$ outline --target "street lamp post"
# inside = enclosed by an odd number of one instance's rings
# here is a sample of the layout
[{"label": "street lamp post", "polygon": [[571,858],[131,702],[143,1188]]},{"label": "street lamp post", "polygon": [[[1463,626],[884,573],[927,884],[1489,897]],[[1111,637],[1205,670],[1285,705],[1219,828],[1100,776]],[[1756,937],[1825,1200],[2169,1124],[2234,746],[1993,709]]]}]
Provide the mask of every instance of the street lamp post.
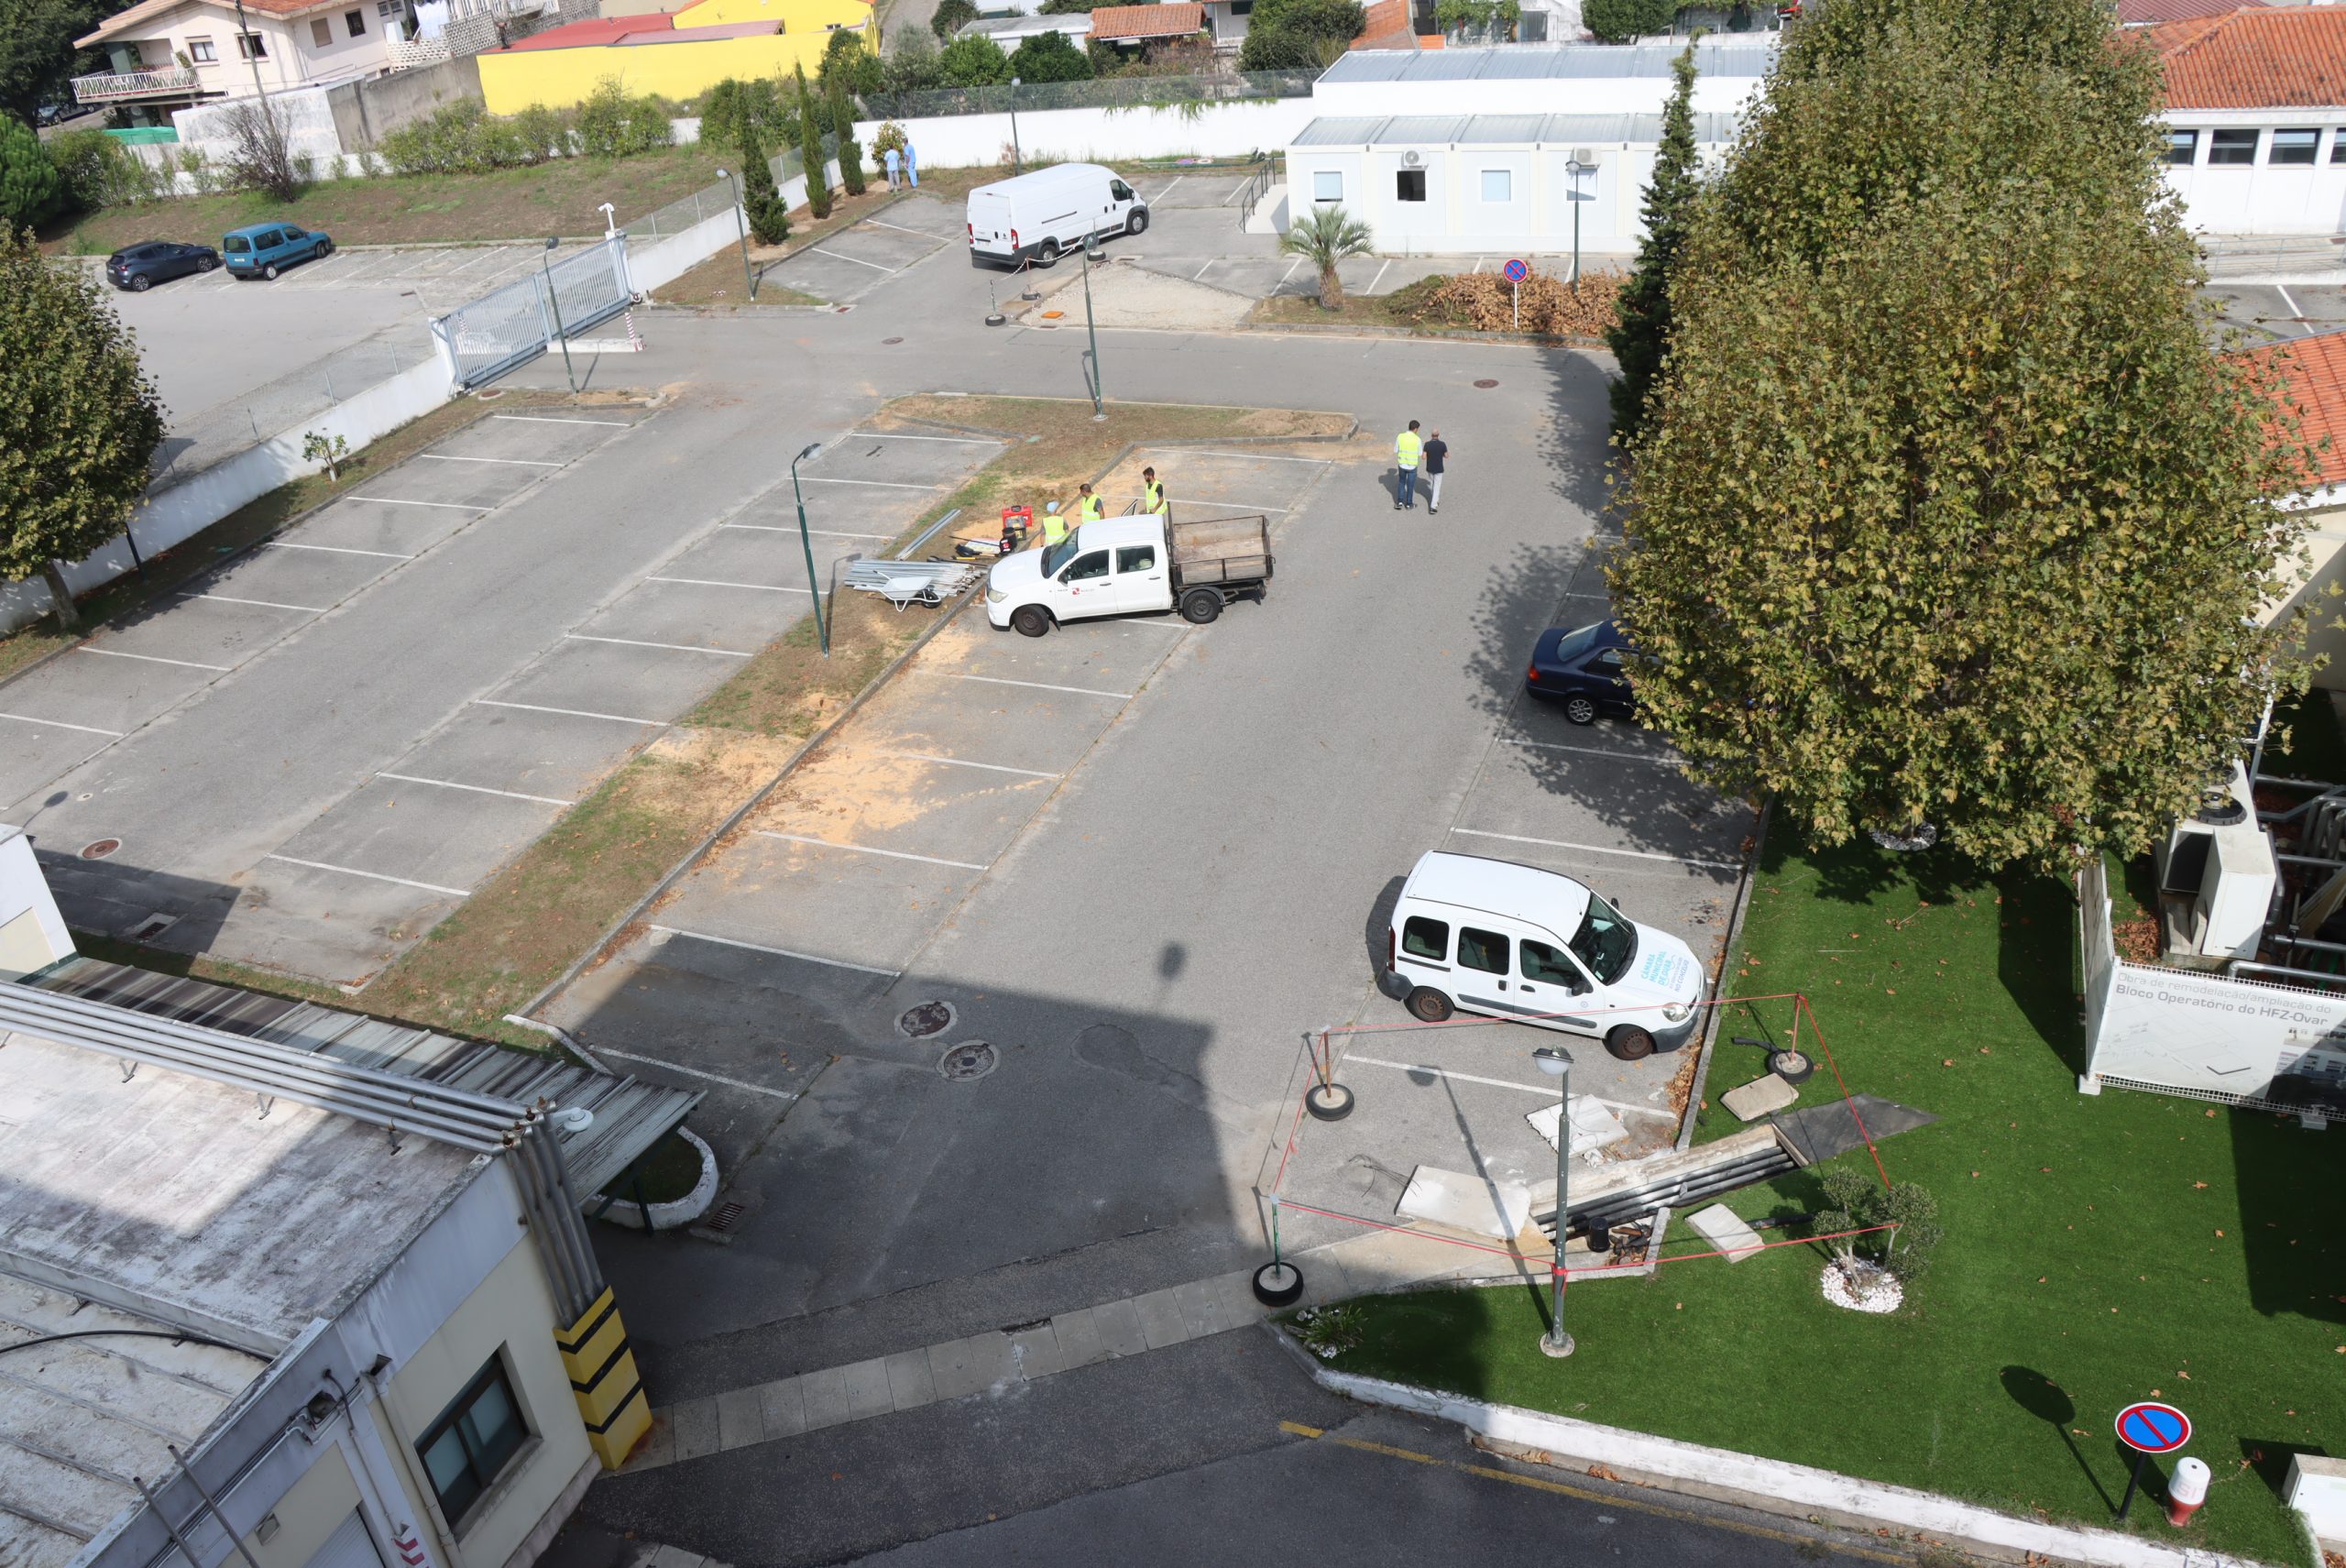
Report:
[{"label": "street lamp post", "polygon": [[566,338],[559,313],[558,294],[551,276],[550,256],[559,244],[559,236],[550,236],[546,242],[542,262],[549,305],[552,312],[555,336],[561,347],[570,389],[575,396],[578,390]]},{"label": "street lamp post", "polygon": [[1096,230],[1087,234],[1083,257],[1083,283],[1087,322],[1089,374],[1087,378],[1095,410],[1094,422],[1103,422],[1105,418],[1096,335],[1089,279],[1091,261],[1098,253]]},{"label": "street lamp post", "polygon": [[1540,1342],[1542,1354],[1557,1359],[1572,1355],[1575,1343],[1563,1326],[1568,1164],[1570,1142],[1569,1077],[1573,1059],[1562,1047],[1542,1047],[1534,1050],[1535,1062],[1543,1072],[1560,1079],[1559,1117],[1556,1142],[1556,1203],[1550,1328]]},{"label": "street lamp post", "polygon": [[755,280],[752,275],[747,247],[746,229],[744,218],[745,206],[741,195],[740,184],[729,171],[720,168],[717,172],[727,181],[735,196],[734,207],[747,296],[753,302],[755,291]]},{"label": "street lamp post", "polygon": [[1579,187],[1582,176],[1595,173],[1597,169],[1593,149],[1580,148],[1574,150],[1566,165],[1566,171],[1572,181],[1571,197],[1573,211],[1573,257],[1571,282],[1576,290],[1581,276],[1580,246],[1582,193]]},{"label": "street lamp post", "polygon": [[1020,149],[1016,116],[1016,91],[1021,84],[1020,78],[1014,76],[1009,82],[1009,109],[1014,148],[1014,176],[1023,173],[1023,159]]},{"label": "street lamp post", "polygon": [[820,442],[807,444],[791,460],[790,470],[810,590],[813,597],[821,652],[826,659],[829,656],[830,648],[825,606],[811,552],[811,543],[797,470],[798,463],[811,459],[821,451]]}]

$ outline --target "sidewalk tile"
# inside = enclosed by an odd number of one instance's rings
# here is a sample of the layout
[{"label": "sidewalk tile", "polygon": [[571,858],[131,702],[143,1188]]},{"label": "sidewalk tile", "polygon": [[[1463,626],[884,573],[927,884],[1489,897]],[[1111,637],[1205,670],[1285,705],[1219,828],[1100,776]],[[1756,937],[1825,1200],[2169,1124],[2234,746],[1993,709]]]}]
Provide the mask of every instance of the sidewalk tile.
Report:
[{"label": "sidewalk tile", "polygon": [[1153,1350],[1185,1342],[1192,1336],[1185,1322],[1173,1289],[1161,1289],[1134,1299],[1133,1307],[1138,1316],[1147,1347]]},{"label": "sidewalk tile", "polygon": [[893,1407],[887,1370],[883,1359],[872,1358],[852,1364],[844,1368],[849,1420],[861,1420],[889,1412]]},{"label": "sidewalk tile", "polygon": [[807,1424],[802,1377],[793,1376],[757,1386],[762,1409],[764,1440],[770,1441],[795,1436],[806,1431]]},{"label": "sidewalk tile", "polygon": [[1094,1310],[1085,1310],[1056,1316],[1051,1325],[1056,1336],[1064,1367],[1069,1369],[1089,1365],[1103,1359],[1108,1355]]},{"label": "sidewalk tile", "polygon": [[1227,1319],[1219,1293],[1210,1279],[1184,1283],[1174,1288],[1174,1296],[1191,1337],[1202,1337],[1219,1332],[1235,1325]]},{"label": "sidewalk tile", "polygon": [[893,1354],[883,1359],[893,1409],[900,1411],[932,1403],[937,1396],[926,1349]]},{"label": "sidewalk tile", "polygon": [[1067,1368],[1069,1363],[1059,1347],[1052,1323],[1047,1322],[1035,1327],[1020,1331],[1009,1336],[1012,1350],[1011,1362],[1020,1376],[1031,1379],[1051,1376]]},{"label": "sidewalk tile", "polygon": [[1100,1332],[1104,1348],[1110,1355],[1118,1357],[1139,1354],[1149,1348],[1135,1303],[1128,1299],[1102,1304],[1090,1310]]},{"label": "sidewalk tile", "polygon": [[700,1568],[705,1560],[701,1555],[672,1545],[663,1544],[654,1553],[646,1568]]},{"label": "sidewalk tile", "polygon": [[1251,1324],[1269,1316],[1270,1310],[1252,1292],[1252,1270],[1242,1270],[1216,1277],[1211,1282],[1222,1302],[1225,1314],[1234,1325]]},{"label": "sidewalk tile", "polygon": [[989,1332],[927,1349],[937,1396],[939,1399],[956,1398],[982,1390],[1007,1376],[1009,1369],[1009,1341],[997,1332]]},{"label": "sidewalk tile", "polygon": [[752,1388],[727,1390],[715,1396],[718,1427],[718,1446],[723,1452],[760,1442],[763,1440],[762,1415],[756,1390]]},{"label": "sidewalk tile", "polygon": [[850,1419],[845,1368],[832,1367],[806,1373],[801,1376],[806,1430],[813,1431],[842,1423]]},{"label": "sidewalk tile", "polygon": [[655,1412],[653,1422],[645,1437],[622,1468],[628,1472],[657,1468],[671,1463],[674,1456],[674,1429],[669,1411]]},{"label": "sidewalk tile", "polygon": [[674,1428],[674,1458],[678,1461],[689,1460],[718,1452],[719,1448],[718,1414],[715,1399],[705,1398],[673,1407],[669,1413]]}]

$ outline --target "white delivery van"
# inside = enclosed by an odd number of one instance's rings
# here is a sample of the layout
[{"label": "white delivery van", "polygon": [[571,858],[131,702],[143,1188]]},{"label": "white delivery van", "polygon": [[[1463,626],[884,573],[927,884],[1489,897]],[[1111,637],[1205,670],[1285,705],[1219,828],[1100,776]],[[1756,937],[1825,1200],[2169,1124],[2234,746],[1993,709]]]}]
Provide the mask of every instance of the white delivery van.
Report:
[{"label": "white delivery van", "polygon": [[1592,890],[1567,876],[1513,862],[1435,851],[1421,856],[1402,889],[1388,931],[1388,962],[1379,987],[1424,1022],[1441,1022],[1458,1009],[1601,1039],[1614,1057],[1628,1061],[1680,1047],[1694,1033],[1705,987],[1702,968],[1684,941],[1629,920]]},{"label": "white delivery van", "polygon": [[1015,269],[1027,262],[1050,267],[1065,253],[1081,251],[1087,235],[1138,235],[1146,229],[1149,214],[1132,188],[1110,169],[1094,164],[1061,164],[975,188],[967,198],[967,227],[973,265]]}]

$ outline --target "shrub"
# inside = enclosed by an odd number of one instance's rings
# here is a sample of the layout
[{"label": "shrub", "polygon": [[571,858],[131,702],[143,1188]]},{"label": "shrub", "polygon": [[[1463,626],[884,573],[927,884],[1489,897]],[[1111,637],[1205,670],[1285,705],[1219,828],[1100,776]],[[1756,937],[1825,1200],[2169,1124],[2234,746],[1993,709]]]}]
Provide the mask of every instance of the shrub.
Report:
[{"label": "shrub", "polygon": [[946,86],[967,87],[1006,82],[1012,75],[1007,56],[992,38],[980,34],[954,39],[938,56],[939,76]]},{"label": "shrub", "polygon": [[1642,36],[1669,34],[1675,21],[1679,0],[1585,0],[1582,20],[1600,42],[1623,43]]},{"label": "shrub", "polygon": [[34,131],[14,119],[0,118],[0,225],[8,228],[29,227],[52,214],[66,198],[66,183]]},{"label": "shrub", "polygon": [[770,161],[754,124],[751,124],[740,142],[743,169],[742,181],[744,214],[753,237],[762,246],[780,245],[788,236],[787,204],[779,195]]},{"label": "shrub", "polygon": [[830,97],[830,117],[836,137],[842,184],[848,196],[863,194],[867,183],[859,146],[853,136],[855,122],[852,102],[848,94],[845,79],[842,75],[833,77]]},{"label": "shrub", "polygon": [[932,90],[940,84],[937,47],[930,36],[908,26],[898,29],[895,47],[882,61],[882,91],[889,93]]},{"label": "shrub", "polygon": [[263,98],[241,102],[228,113],[229,150],[226,160],[227,175],[237,187],[260,192],[281,203],[291,203],[311,178],[308,158],[296,159],[290,150],[283,121],[274,105]]},{"label": "shrub", "polygon": [[1036,34],[1022,41],[1009,59],[1009,73],[1025,82],[1047,82],[1091,79],[1094,72],[1086,52],[1061,32]]},{"label": "shrub", "polygon": [[903,126],[893,120],[879,125],[872,137],[872,150],[876,158],[882,159],[891,148],[902,153],[908,145],[908,137]]},{"label": "shrub", "polygon": [[[1538,335],[1597,336],[1617,319],[1617,302],[1626,277],[1614,271],[1584,273],[1577,289],[1563,280],[1535,270],[1520,286],[1519,331]],[[1457,274],[1443,280],[1433,296],[1433,304],[1444,313],[1475,330],[1499,332],[1518,331],[1517,291],[1496,272]]]},{"label": "shrub", "polygon": [[795,83],[799,125],[799,143],[811,216],[818,220],[828,217],[832,208],[817,110],[802,66],[795,71]]},{"label": "shrub", "polygon": [[826,94],[841,86],[850,94],[860,95],[879,92],[882,84],[884,73],[874,45],[867,43],[867,33],[843,28],[831,34],[818,70],[818,83]]},{"label": "shrub", "polygon": [[581,155],[607,159],[636,155],[671,145],[674,135],[665,105],[655,96],[628,97],[618,76],[608,76],[588,95],[576,111],[576,139]]},{"label": "shrub", "polygon": [[525,163],[535,164],[569,155],[572,133],[569,115],[559,109],[542,104],[532,104],[513,115],[508,123]]},{"label": "shrub", "polygon": [[940,0],[931,18],[930,27],[936,37],[941,40],[950,38],[963,26],[976,19],[980,12],[970,0]]},{"label": "shrub", "polygon": [[100,130],[88,129],[67,132],[49,143],[49,155],[62,181],[64,196],[76,209],[86,210],[139,203],[160,195],[165,184],[159,171]]}]

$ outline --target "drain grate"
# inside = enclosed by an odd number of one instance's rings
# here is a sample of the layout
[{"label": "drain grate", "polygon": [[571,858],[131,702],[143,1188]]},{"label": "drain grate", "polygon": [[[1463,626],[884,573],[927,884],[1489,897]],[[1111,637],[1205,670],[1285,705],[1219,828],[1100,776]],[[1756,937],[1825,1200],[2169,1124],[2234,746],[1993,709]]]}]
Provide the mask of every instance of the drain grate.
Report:
[{"label": "drain grate", "polygon": [[744,1205],[738,1201],[728,1201],[718,1206],[702,1223],[699,1228],[721,1234],[728,1232],[744,1212]]},{"label": "drain grate", "polygon": [[1496,388],[1499,384],[1496,378],[1483,378],[1475,380],[1473,384],[1477,389],[1488,389]]},{"label": "drain grate", "polygon": [[949,1047],[939,1059],[938,1070],[948,1080],[961,1081],[974,1080],[989,1075],[998,1064],[998,1054],[991,1044],[981,1041],[970,1041]]},{"label": "drain grate", "polygon": [[950,1029],[958,1020],[958,1012],[950,1003],[939,1000],[930,1000],[917,1003],[899,1015],[895,1026],[905,1037],[915,1040],[927,1038]]},{"label": "drain grate", "polygon": [[105,838],[92,842],[82,847],[79,852],[80,858],[89,861],[102,860],[110,857],[121,848],[121,840],[114,838]]}]

